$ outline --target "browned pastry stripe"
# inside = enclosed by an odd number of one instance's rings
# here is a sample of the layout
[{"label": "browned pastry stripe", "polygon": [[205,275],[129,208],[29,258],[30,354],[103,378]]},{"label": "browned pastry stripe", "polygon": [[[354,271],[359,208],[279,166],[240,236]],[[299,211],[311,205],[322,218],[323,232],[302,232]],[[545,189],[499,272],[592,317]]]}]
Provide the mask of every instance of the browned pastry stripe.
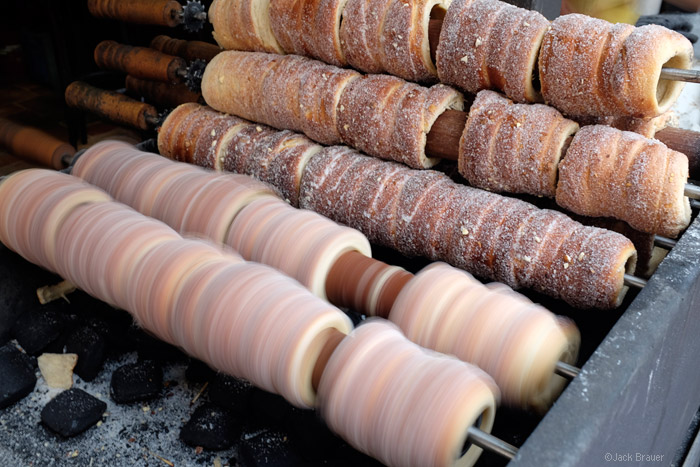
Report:
[{"label": "browned pastry stripe", "polygon": [[[331,147],[323,150],[308,163],[302,180],[300,206],[317,211],[335,220],[359,229],[371,240],[410,255],[419,253],[432,259],[442,259],[482,277],[501,281],[515,288],[528,287],[563,299],[578,307],[613,308],[619,304],[624,293],[623,278],[626,268],[633,268],[636,255],[631,242],[619,234],[584,226],[557,212],[539,210],[530,204],[463,186],[457,186],[444,175],[423,171],[416,172],[392,163],[370,164],[371,169],[359,176],[360,186],[353,191],[358,198],[348,199],[341,180],[347,180],[363,167],[366,157],[345,148]],[[417,206],[425,206],[416,216],[406,217],[405,206]],[[411,190],[413,177],[419,177],[425,190]],[[435,183],[454,188],[450,190],[430,188]],[[432,209],[445,213],[442,217],[434,216]]]},{"label": "browned pastry stripe", "polygon": [[523,193],[551,197],[555,196],[559,161],[564,155],[566,142],[578,129],[578,124],[565,118],[555,109],[539,104],[515,104],[508,99],[492,91],[481,91],[472,106],[460,143],[459,171],[473,186],[497,192]]},{"label": "browned pastry stripe", "polygon": [[495,0],[455,0],[450,6],[442,24],[436,55],[438,75],[443,83],[453,85],[463,90],[474,93],[486,89],[495,89],[503,91],[512,99],[518,102],[536,102],[542,99],[534,84],[537,72],[537,59],[542,39],[550,24],[540,13],[520,8]]},{"label": "browned pastry stripe", "polygon": [[282,49],[272,33],[269,15],[269,0],[214,0],[209,8],[208,17],[214,28],[213,36],[217,43],[224,49],[232,49],[279,53],[284,53]]},{"label": "browned pastry stripe", "polygon": [[654,117],[668,110],[680,93],[684,83],[660,79],[661,67],[690,68],[693,53],[692,44],[684,37],[678,33],[657,25],[650,25],[637,28],[623,24],[615,24],[578,14],[570,14],[557,18],[545,35],[539,59],[539,69],[542,92],[545,102],[570,115]]},{"label": "browned pastry stripe", "polygon": [[343,13],[343,21],[340,27],[341,46],[349,64],[356,69],[369,73],[388,73],[411,81],[424,82],[436,82],[437,71],[430,55],[429,25],[431,12],[438,10],[446,10],[450,2],[445,0],[419,0],[408,2],[397,0],[348,0]]},{"label": "browned pastry stripe", "polygon": [[341,94],[348,83],[360,76],[357,72],[341,69],[302,57],[228,51],[217,55],[208,66],[203,77],[202,91],[206,101],[213,108],[251,120],[265,123],[277,128],[300,131],[316,141],[330,144],[340,142],[337,119],[337,107]]},{"label": "browned pastry stripe", "polygon": [[556,198],[559,205],[579,214],[597,217],[613,217],[626,220],[635,229],[645,232],[675,237],[690,223],[690,204],[683,192],[688,176],[688,161],[685,155],[671,150],[658,141],[647,139],[635,133],[625,132],[601,125],[584,127],[575,136],[560,167]]},{"label": "browned pastry stripe", "polygon": [[336,66],[343,66],[347,64],[342,50],[340,35],[341,15],[348,0],[269,0],[269,16],[272,30],[283,50],[287,53],[306,56],[317,59]]},{"label": "browned pastry stripe", "polygon": [[428,132],[439,115],[449,109],[463,110],[462,96],[453,89],[443,85],[437,85],[427,88],[387,75],[367,75],[351,82],[344,90],[339,101],[338,124],[342,142],[371,155],[404,163],[412,168],[429,168],[440,160],[426,156],[425,151]]}]

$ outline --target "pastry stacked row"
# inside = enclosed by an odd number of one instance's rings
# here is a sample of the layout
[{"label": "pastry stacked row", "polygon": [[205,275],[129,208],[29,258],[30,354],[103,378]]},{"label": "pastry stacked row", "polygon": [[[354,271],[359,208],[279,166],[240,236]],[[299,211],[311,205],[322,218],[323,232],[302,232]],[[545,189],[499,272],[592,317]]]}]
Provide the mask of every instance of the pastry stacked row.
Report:
[{"label": "pastry stacked row", "polygon": [[[407,255],[419,255],[445,261],[485,278],[501,281],[515,288],[526,287],[561,298],[576,306],[608,308],[617,306],[624,294],[623,277],[626,267],[632,267],[635,259],[634,247],[623,236],[599,229],[585,227],[560,213],[538,209],[530,204],[454,183],[446,176],[437,172],[412,170],[402,165],[367,157],[346,147],[317,148],[310,160],[299,163],[292,179],[301,181],[296,189],[300,207],[313,210],[361,231],[373,242],[392,247]],[[190,148],[208,146],[198,141],[209,138],[210,128],[202,114],[208,112],[212,121],[229,118],[231,129],[220,136],[227,143],[218,149],[219,156],[205,159],[226,161],[217,168],[255,173],[245,161],[265,160],[285,165],[284,158],[276,159],[274,154],[284,154],[274,132],[258,124],[242,124],[239,118],[226,117],[193,104],[188,104],[174,111],[162,126],[158,147],[166,157],[184,159]],[[169,136],[187,133],[181,140]]]},{"label": "pastry stacked row", "polygon": [[[111,141],[94,145],[80,157],[73,167],[73,174],[105,190],[117,200],[132,207],[143,214],[160,220],[183,234],[203,236],[218,244],[227,244],[248,260],[268,264],[295,278],[321,298],[325,298],[326,278],[334,262],[345,252],[354,251],[371,256],[370,244],[363,235],[355,230],[341,226],[315,213],[296,210],[278,198],[270,187],[247,176],[233,174],[221,175],[185,164],[174,164],[167,159],[139,151],[129,144]],[[207,135],[212,135],[207,126]]]},{"label": "pastry stacked row", "polygon": [[[339,310],[314,296],[291,279],[266,266],[244,262],[239,256],[200,241],[184,239],[165,225],[109,200],[105,194],[73,177],[44,170],[18,172],[0,185],[0,215],[10,222],[0,235],[3,242],[23,255],[27,250],[17,240],[29,236],[28,225],[38,226],[44,234],[31,248],[55,242],[55,271],[102,299],[118,298],[144,327],[220,370],[247,379],[259,387],[280,394],[297,407],[317,407],[331,426],[357,448],[390,465],[413,465],[446,466],[458,461],[473,465],[482,450],[474,446],[464,449],[469,428],[475,426],[490,431],[499,394],[493,380],[480,369],[458,360],[424,350],[407,340],[394,326],[385,322],[371,322],[353,331],[351,321]],[[43,219],[64,219],[44,226]],[[320,372],[319,383],[313,384],[315,372]],[[46,191],[48,185],[56,186],[56,191]],[[19,199],[26,210],[15,207]],[[339,347],[333,336],[341,337]],[[355,417],[359,410],[365,417]]]},{"label": "pastry stacked row", "polygon": [[[489,190],[557,197],[563,207],[582,215],[618,218],[645,232],[676,237],[690,222],[690,207],[683,191],[688,175],[688,161],[685,155],[669,149],[662,143],[605,127],[589,127],[574,135],[580,127],[554,109],[541,104],[516,104],[492,91],[481,91],[472,106],[459,144],[459,171],[472,185]],[[402,162],[414,168],[427,168],[439,161],[426,155],[427,135],[438,116],[450,108],[461,108],[461,96],[441,84],[428,89],[385,75],[349,76],[354,72],[325,65],[305,58],[233,51],[220,53],[208,66],[203,79],[203,96],[216,109],[279,128],[301,131],[321,144],[342,142],[373,156]],[[625,142],[615,146],[590,136],[594,131],[608,133]],[[586,176],[587,165],[602,167],[594,176]],[[290,168],[297,177],[302,159],[296,159],[300,163]],[[252,173],[239,165],[228,170]],[[559,164],[567,153],[570,163]],[[575,142],[569,151],[571,136]],[[616,160],[617,166],[607,163]],[[318,128],[325,128],[321,136]]]},{"label": "pastry stacked row", "polygon": [[[467,274],[444,264],[421,273],[410,281],[396,294],[388,316],[415,342],[456,356],[477,365],[494,376],[507,404],[546,408],[565,381],[553,373],[556,362],[562,359],[571,362],[575,359],[579,339],[578,330],[568,321],[557,317],[504,286],[487,288]],[[120,188],[128,184],[146,187],[141,193],[153,193],[157,187],[172,205],[182,205],[199,212],[198,218],[208,219],[211,226],[222,225],[222,212],[205,207],[224,204],[238,210],[226,235],[216,234],[219,229],[184,229],[232,247],[245,258],[271,265],[295,277],[318,296],[325,297],[326,278],[317,271],[328,272],[348,248],[347,235],[331,235],[334,229],[359,233],[341,227],[313,212],[295,209],[278,199],[268,196],[258,197],[243,208],[229,196],[212,186],[193,195],[186,185],[167,178],[139,177],[145,161],[153,161],[164,175],[176,168],[202,175],[203,170],[187,165],[173,163],[155,155],[140,152],[119,143],[103,143],[88,150],[76,163],[74,173],[108,190],[120,200],[143,209],[143,199],[128,196]],[[354,290],[359,294],[368,289],[365,310],[370,312],[377,307],[376,303],[386,298],[389,277],[373,277],[372,271],[367,271],[367,281],[376,281],[375,285]],[[182,225],[155,208],[147,213],[170,222],[171,226],[182,229]],[[224,176],[212,176],[217,179],[230,178],[229,189],[244,176],[231,174]],[[230,141],[249,139],[240,125]],[[386,274],[401,274],[400,268],[386,268]],[[317,265],[313,275],[308,273],[308,264]],[[187,125],[189,119],[181,115],[180,125]],[[202,114],[190,105],[193,117]],[[210,134],[204,124],[201,135]],[[274,144],[276,134],[268,138]],[[172,130],[167,123],[163,131]],[[464,347],[466,341],[475,345]],[[539,340],[546,334],[546,341]]]},{"label": "pastry stacked row", "polygon": [[493,91],[481,91],[472,106],[460,141],[459,156],[459,172],[474,186],[497,192],[525,193],[540,196],[556,197],[557,204],[577,214],[622,219],[639,231],[675,237],[690,223],[690,202],[684,193],[688,175],[688,159],[684,154],[671,150],[662,143],[637,134],[601,125],[587,126],[578,131],[578,125],[551,108],[540,104],[516,104]]},{"label": "pastry stacked row", "polygon": [[214,27],[214,37],[221,47],[225,49],[297,54],[312,57],[337,66],[348,66],[370,73],[386,72],[414,81],[435,81],[436,69],[430,55],[428,28],[431,13],[445,12],[451,0],[417,0],[408,2],[389,0],[333,0],[327,1],[297,0],[215,0],[209,10],[209,17]]},{"label": "pastry stacked row", "polygon": [[439,161],[425,155],[426,137],[436,119],[448,109],[463,110],[463,100],[460,93],[444,85],[436,85],[428,89],[389,75],[361,75],[357,72],[328,65],[303,57],[292,55],[284,56],[261,53],[229,51],[218,54],[207,66],[202,81],[202,93],[206,102],[215,109],[278,128],[302,132],[310,138],[323,144],[344,143],[377,157],[399,161],[415,168],[428,168]]},{"label": "pastry stacked row", "polygon": [[[653,117],[666,111],[680,94],[682,83],[660,79],[661,67],[689,68],[692,61],[692,44],[680,34],[660,26],[650,25],[637,28],[576,14],[562,16],[551,23],[539,13],[519,8],[498,0],[374,0],[336,0],[324,2],[313,0],[215,0],[209,12],[215,39],[225,49],[297,54],[312,57],[337,66],[349,66],[368,73],[389,73],[412,81],[429,82],[440,81],[474,93],[484,89],[499,89],[518,102],[545,101],[569,115],[580,115]],[[431,17],[440,29],[434,63],[431,57]]]},{"label": "pastry stacked row", "polygon": [[[89,293],[118,307],[131,311],[138,321],[161,338],[179,346],[223,371],[241,376],[270,391],[279,393],[297,406],[308,407],[313,405],[316,396],[311,384],[311,372],[323,344],[323,338],[331,327],[347,334],[353,326],[342,312],[312,295],[295,281],[266,266],[244,262],[240,256],[196,240],[186,240],[168,226],[111,200],[105,193],[75,177],[49,171],[35,169],[16,173],[0,185],[1,215],[8,222],[0,235],[0,239],[10,248],[61,275]],[[55,252],[51,255],[32,257],[31,251]],[[40,234],[31,235],[35,227]]]}]

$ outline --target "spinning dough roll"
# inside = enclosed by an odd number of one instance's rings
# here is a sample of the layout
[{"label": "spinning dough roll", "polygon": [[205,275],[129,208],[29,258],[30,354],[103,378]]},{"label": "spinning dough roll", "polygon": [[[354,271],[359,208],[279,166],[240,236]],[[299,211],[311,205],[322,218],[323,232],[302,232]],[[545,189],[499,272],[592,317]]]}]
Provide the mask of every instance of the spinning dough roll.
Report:
[{"label": "spinning dough roll", "polygon": [[270,0],[269,16],[272,30],[284,51],[288,53],[311,57],[336,66],[343,66],[347,64],[342,50],[340,37],[341,15],[348,0]]},{"label": "spinning dough roll", "polygon": [[443,466],[454,465],[473,465],[482,450],[473,445],[463,454],[462,449],[466,441],[468,429],[475,424],[482,430],[491,431],[498,391],[490,377],[477,368],[452,358],[433,353],[429,353],[407,340],[395,326],[385,321],[374,320],[358,327],[334,351],[322,375],[318,393],[319,410],[331,429],[338,433],[356,448],[376,458],[387,465]]},{"label": "spinning dough roll", "polygon": [[536,102],[542,99],[536,84],[537,76],[537,59],[543,37],[550,24],[539,12],[522,9],[497,0],[455,0],[450,7],[443,23],[436,55],[437,69],[441,82],[451,85],[472,93],[485,89],[499,89],[516,102]]},{"label": "spinning dough roll", "polygon": [[11,249],[32,262],[54,272],[58,271],[55,260],[56,248],[55,233],[64,222],[67,216],[81,204],[104,202],[112,200],[106,193],[71,176],[50,171],[37,169],[27,169],[13,174],[0,184],[0,240]]},{"label": "spinning dough roll", "polygon": [[645,138],[635,133],[625,132],[604,126],[587,126],[577,133],[560,168],[560,173],[556,196],[559,205],[579,214],[591,216],[620,218],[625,220],[635,229],[646,232],[675,237],[689,224],[691,211],[688,199],[684,194],[685,184],[688,178],[688,161],[685,155],[669,149],[662,143]]},{"label": "spinning dough roll", "polygon": [[541,196],[553,197],[556,192],[557,174],[559,162],[563,155],[567,141],[578,129],[578,124],[565,118],[555,109],[539,104],[532,105],[516,104],[492,91],[481,91],[472,106],[460,142],[459,171],[473,186],[497,192],[526,193]]},{"label": "spinning dough roll", "polygon": [[528,406],[544,411],[563,388],[566,379],[553,374],[557,361],[575,363],[580,337],[575,325],[567,319],[557,317],[545,309],[502,286],[484,286],[466,273],[445,264],[433,264],[419,273],[404,287],[393,307],[389,319],[398,325],[410,340],[424,347],[455,356],[476,365],[491,375],[499,386],[506,404],[518,406]]},{"label": "spinning dough roll", "polygon": [[[636,254],[632,243],[621,235],[603,230],[584,226],[557,212],[542,210],[522,201],[455,184],[447,176],[429,171],[415,171],[389,162],[369,163],[367,157],[343,147],[325,148],[308,163],[302,182],[300,207],[315,211],[362,231],[371,241],[392,247],[405,254],[419,254],[434,259],[441,259],[481,277],[501,281],[514,288],[527,287],[561,298],[578,307],[614,308],[619,305],[627,289],[622,285],[626,268],[633,270]],[[355,179],[353,171],[367,170],[359,177],[358,186],[347,192],[343,180]],[[410,186],[423,186],[423,190],[410,189]]]},{"label": "spinning dough roll", "polygon": [[337,107],[341,94],[348,83],[360,76],[357,72],[338,68],[299,56],[283,56],[255,53],[229,51],[218,54],[207,66],[202,81],[202,93],[207,103],[215,109],[278,128],[300,131],[318,142],[332,144],[340,141],[337,120]]},{"label": "spinning dough roll", "polygon": [[349,64],[356,69],[370,73],[388,73],[410,81],[427,82],[436,82],[437,71],[431,59],[428,30],[431,12],[435,8],[445,11],[452,0],[418,0],[412,1],[390,0],[347,0],[340,29],[341,45]]},{"label": "spinning dough roll", "polygon": [[270,0],[214,0],[211,5],[208,14],[209,19],[214,28],[213,37],[222,48],[279,53],[283,53],[282,49],[275,38],[271,28],[269,14],[269,6]]},{"label": "spinning dough roll", "polygon": [[222,260],[204,263],[181,281],[179,290],[174,291],[171,325],[173,334],[188,352],[210,363],[214,368],[246,378],[263,389],[280,394],[297,407],[308,408],[314,405],[316,394],[312,387],[312,371],[331,328],[346,334],[353,328],[349,318],[337,309],[312,295],[295,281],[266,266],[252,263],[233,263]]},{"label": "spinning dough roll", "polygon": [[367,75],[350,83],[343,92],[339,101],[338,116],[339,133],[344,143],[373,156],[402,162],[413,168],[428,168],[440,161],[434,158],[428,158],[425,153],[427,135],[436,119],[447,109],[463,110],[463,96],[453,89],[443,85],[436,85],[430,88],[425,88],[392,76],[384,75]]},{"label": "spinning dough roll", "polygon": [[331,268],[341,255],[349,251],[357,251],[367,256],[371,256],[371,248],[366,238],[356,230],[340,226],[313,212],[295,209],[279,199],[271,198],[264,198],[250,203],[234,220],[225,243],[241,254],[245,259],[270,265],[292,277],[297,279],[317,296],[326,299],[326,279]]},{"label": "spinning dough roll", "polygon": [[578,14],[570,14],[557,18],[545,35],[539,59],[539,69],[543,97],[547,103],[570,115],[654,117],[668,110],[678,97],[683,86],[683,82],[660,79],[661,67],[689,69],[691,65],[693,54],[692,44],[680,34],[660,26],[650,25],[637,28],[624,24],[612,24],[605,21]]}]

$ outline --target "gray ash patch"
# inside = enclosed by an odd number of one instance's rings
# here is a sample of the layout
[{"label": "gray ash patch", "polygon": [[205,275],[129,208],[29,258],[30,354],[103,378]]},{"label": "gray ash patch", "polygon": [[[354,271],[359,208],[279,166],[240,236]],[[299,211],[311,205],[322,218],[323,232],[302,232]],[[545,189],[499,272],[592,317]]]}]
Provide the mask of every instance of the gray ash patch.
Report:
[{"label": "gray ash patch", "polygon": [[217,458],[222,466],[229,464],[237,458],[237,447],[215,452],[201,451],[187,446],[178,439],[180,430],[198,404],[189,404],[202,389],[202,384],[191,384],[185,378],[186,362],[180,362],[165,366],[164,373],[165,388],[160,398],[144,403],[117,405],[109,396],[109,386],[112,373],[118,366],[136,362],[136,353],[131,353],[106,363],[104,369],[93,382],[87,383],[75,376],[73,386],[82,389],[106,403],[107,409],[99,423],[73,438],[63,438],[51,432],[40,423],[40,414],[46,403],[62,391],[49,388],[37,369],[37,384],[34,391],[18,403],[0,411],[0,465],[33,466],[65,465],[78,466],[118,465],[163,467],[168,465],[163,458],[176,466],[187,465],[214,465]]}]

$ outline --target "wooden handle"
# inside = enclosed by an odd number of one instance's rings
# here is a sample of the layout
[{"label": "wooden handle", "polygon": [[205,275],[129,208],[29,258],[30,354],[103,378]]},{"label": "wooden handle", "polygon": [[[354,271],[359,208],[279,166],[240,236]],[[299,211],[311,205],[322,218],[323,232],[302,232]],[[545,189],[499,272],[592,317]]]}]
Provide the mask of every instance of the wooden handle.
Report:
[{"label": "wooden handle", "polygon": [[156,81],[151,81],[139,79],[128,75],[125,82],[127,93],[135,98],[142,97],[148,102],[163,107],[176,107],[182,104],[194,102],[204,104],[204,101],[201,94],[193,92],[184,84],[180,83],[175,85]]},{"label": "wooden handle", "polygon": [[96,17],[115,19],[138,24],[149,24],[173,27],[181,23],[181,18],[182,6],[175,0],[88,0],[88,8],[91,14]]},{"label": "wooden handle", "polygon": [[182,58],[164,54],[156,50],[143,47],[134,47],[111,41],[103,41],[95,47],[94,58],[97,66],[102,69],[121,71],[138,78],[157,81],[170,82],[178,81],[177,71],[186,68],[186,62]]},{"label": "wooden handle", "polygon": [[75,153],[75,149],[70,145],[56,138],[37,129],[16,124],[10,121],[0,118],[0,145],[7,147],[11,153],[21,158],[42,166],[50,167],[57,170],[64,167],[63,162],[64,158],[70,157]]},{"label": "wooden handle", "polygon": [[178,56],[188,61],[192,61],[196,59],[200,59],[208,62],[222,50],[216,45],[201,41],[189,41],[171,38],[164,35],[158,35],[150,42],[150,47],[163,53],[170,55]]},{"label": "wooden handle", "polygon": [[96,88],[86,83],[77,81],[72,83],[66,88],[65,95],[66,103],[71,107],[78,108],[93,113],[106,120],[144,130],[151,129],[152,125],[149,121],[153,121],[157,116],[157,110],[151,105],[137,101],[121,94]]},{"label": "wooden handle", "polygon": [[688,157],[689,163],[689,173],[691,179],[700,180],[700,133],[694,131],[671,127],[667,127],[659,131],[655,134],[655,138],[667,145],[670,149],[683,153]]}]

